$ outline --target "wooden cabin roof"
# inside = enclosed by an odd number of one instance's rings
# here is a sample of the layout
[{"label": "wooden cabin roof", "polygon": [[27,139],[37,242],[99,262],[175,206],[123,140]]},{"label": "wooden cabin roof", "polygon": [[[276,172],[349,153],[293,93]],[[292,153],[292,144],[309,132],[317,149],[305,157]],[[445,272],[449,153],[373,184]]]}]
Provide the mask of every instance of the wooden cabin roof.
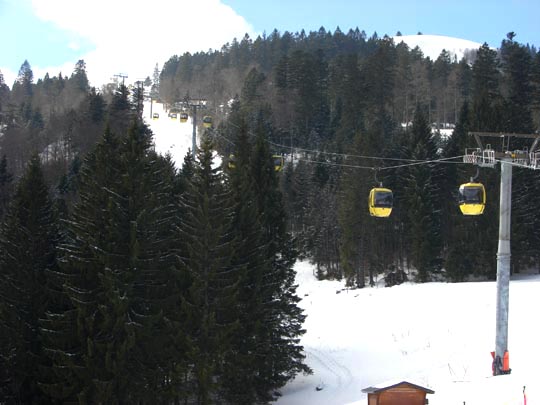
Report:
[{"label": "wooden cabin roof", "polygon": [[402,381],[397,383],[389,385],[387,383],[383,386],[377,385],[379,386],[374,386],[362,389],[362,392],[370,394],[383,392],[384,391],[401,386],[405,386],[426,392],[428,394],[434,394],[434,391],[428,388],[423,387],[406,381]]}]

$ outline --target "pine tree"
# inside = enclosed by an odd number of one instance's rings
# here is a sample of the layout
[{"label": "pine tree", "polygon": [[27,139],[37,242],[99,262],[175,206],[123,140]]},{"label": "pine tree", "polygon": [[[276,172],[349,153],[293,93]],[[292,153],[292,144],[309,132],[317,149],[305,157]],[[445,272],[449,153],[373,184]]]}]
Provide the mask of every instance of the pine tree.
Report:
[{"label": "pine tree", "polygon": [[236,327],[235,310],[237,271],[232,265],[232,258],[235,253],[235,236],[232,229],[233,211],[232,198],[223,181],[223,175],[220,168],[214,168],[210,140],[204,139],[193,166],[193,174],[185,191],[181,196],[181,203],[185,216],[179,231],[182,244],[185,248],[183,255],[183,267],[189,275],[191,283],[183,299],[183,306],[187,336],[187,355],[193,387],[194,401],[199,404],[209,404],[219,401],[219,392],[223,390],[220,376],[228,372],[223,367],[225,355],[231,346],[231,338]]},{"label": "pine tree", "polygon": [[389,137],[389,129],[391,125],[389,112],[392,102],[394,90],[395,72],[395,65],[397,61],[396,51],[392,41],[385,39],[379,42],[379,45],[373,55],[371,55],[363,66],[363,92],[366,99],[366,111],[367,121],[372,125],[383,125],[385,137]]},{"label": "pine tree", "polygon": [[92,88],[88,94],[87,99],[87,117],[89,121],[96,124],[105,122],[106,103],[101,94],[97,92],[95,88]]},{"label": "pine tree", "polygon": [[4,76],[0,69],[0,124],[7,122],[7,111],[7,105],[9,100],[10,94],[10,89],[5,82]]},{"label": "pine tree", "polygon": [[493,131],[499,130],[501,125],[501,116],[497,113],[500,113],[502,102],[499,87],[500,74],[496,51],[490,49],[488,45],[484,43],[477,53],[477,58],[472,69],[472,75],[473,81],[472,86],[473,90],[472,95],[472,106],[474,121],[472,125],[472,130]]},{"label": "pine tree", "polygon": [[[419,281],[429,281],[434,273],[440,269],[441,249],[441,201],[439,184],[441,179],[440,168],[434,164],[420,164],[407,167],[402,175],[405,187],[404,200],[406,219],[406,227],[409,233],[410,257],[412,265],[416,267]],[[405,157],[414,160],[434,160],[438,158],[437,149],[431,134],[431,130],[424,112],[418,107],[415,115],[405,151]]]},{"label": "pine tree", "polygon": [[[176,270],[172,228],[177,222],[171,202],[171,186],[163,180],[167,177],[149,153],[150,139],[145,127],[134,124],[125,138],[116,138],[108,130],[94,152],[85,160],[80,177],[80,202],[75,205],[72,217],[68,223],[67,238],[60,248],[63,255],[62,275],[72,308],[54,316],[65,322],[77,325],[68,347],[65,342],[57,342],[56,359],[56,373],[65,376],[64,392],[72,392],[80,403],[122,403],[138,400],[159,400],[171,395],[171,376],[181,357],[174,347],[176,334],[174,316],[179,310],[179,286],[182,276]],[[165,319],[169,314],[174,317],[170,322]]]},{"label": "pine tree", "polygon": [[227,371],[224,375],[224,390],[223,394],[229,403],[240,404],[260,403],[264,399],[259,398],[258,387],[262,378],[258,372],[259,346],[258,335],[264,322],[264,306],[262,302],[263,275],[269,269],[269,260],[267,254],[268,245],[262,240],[258,209],[256,203],[255,188],[251,171],[251,144],[247,134],[247,126],[244,120],[235,117],[230,119],[230,125],[234,125],[236,130],[235,145],[235,166],[229,170],[231,191],[234,199],[234,215],[233,226],[237,242],[232,262],[239,271],[237,306],[238,327],[231,342],[231,349],[227,354],[225,361]]},{"label": "pine tree", "polygon": [[529,133],[533,131],[532,117],[531,112],[531,100],[532,88],[531,83],[532,63],[532,59],[528,49],[510,39],[502,41],[501,52],[503,79],[501,85],[503,93],[505,97],[504,120],[505,125],[504,130],[516,133]]},{"label": "pine tree", "polygon": [[112,132],[118,136],[127,133],[129,127],[135,118],[135,108],[130,100],[128,87],[127,87],[122,83],[115,92],[112,100],[109,106],[108,117],[108,124]]},{"label": "pine tree", "polygon": [[7,159],[6,155],[3,155],[0,161],[0,222],[1,222],[10,200],[13,177],[11,173],[8,171],[7,164]]},{"label": "pine tree", "polygon": [[50,378],[48,370],[49,363],[44,353],[43,340],[43,332],[40,326],[40,320],[45,317],[46,312],[54,308],[56,298],[45,271],[55,269],[57,265],[56,248],[59,239],[58,228],[39,160],[34,154],[17,186],[0,233],[0,330],[0,396],[8,403],[48,403],[51,399],[40,389],[39,384],[48,382]]},{"label": "pine tree", "polygon": [[343,272],[348,284],[357,286],[361,288],[365,286],[365,265],[362,259],[363,245],[361,239],[362,231],[367,228],[362,226],[366,219],[367,199],[369,189],[364,181],[358,183],[356,174],[349,171],[345,171],[341,185],[342,192],[339,207],[339,223],[342,229],[340,241],[340,259]]},{"label": "pine tree", "polygon": [[447,89],[452,66],[450,54],[444,48],[441,53],[434,63],[432,72],[433,76],[432,80],[434,89],[436,105],[436,114],[435,121],[439,124],[449,122],[448,117],[448,111],[450,107],[450,104],[447,99],[448,98]]},{"label": "pine tree", "polygon": [[78,60],[75,66],[74,71],[71,76],[69,80],[74,82],[76,86],[75,87],[79,90],[84,93],[88,92],[90,88],[88,79],[86,71],[86,63],[82,60]]},{"label": "pine tree", "polygon": [[296,296],[295,273],[293,267],[297,254],[292,237],[286,230],[286,219],[272,159],[265,139],[266,131],[260,122],[257,131],[257,139],[252,159],[252,170],[258,209],[262,228],[262,242],[268,244],[268,257],[270,261],[270,267],[262,279],[261,301],[265,308],[264,322],[257,335],[260,359],[266,359],[258,364],[258,375],[261,379],[257,389],[259,397],[269,401],[276,397],[276,391],[299,372],[310,372],[309,368],[303,363],[304,357],[299,340],[305,331],[301,328],[305,317],[297,304],[300,299]]},{"label": "pine tree", "polygon": [[[307,238],[310,242],[309,249],[310,255],[317,267],[318,274],[324,274],[329,278],[340,278],[341,274],[341,267],[339,261],[339,246],[340,228],[338,225],[338,213],[337,200],[335,196],[338,191],[339,176],[340,172],[334,168],[323,163],[316,165],[313,175],[313,185],[310,189],[309,203],[307,209],[307,223],[312,225],[310,234]],[[317,160],[325,162],[324,156],[320,156]]]},{"label": "pine tree", "polygon": [[160,79],[160,74],[157,62],[154,68],[152,79],[152,84],[150,92],[151,99],[153,100],[157,100],[159,99]]},{"label": "pine tree", "polygon": [[260,101],[261,97],[260,87],[265,79],[265,75],[259,72],[256,68],[252,68],[248,73],[244,81],[241,94],[243,103],[250,105],[254,109]]},{"label": "pine tree", "polygon": [[26,59],[21,66],[19,70],[17,78],[13,86],[12,93],[12,99],[16,105],[29,100],[33,94],[33,83],[34,77],[33,72],[29,63]]}]

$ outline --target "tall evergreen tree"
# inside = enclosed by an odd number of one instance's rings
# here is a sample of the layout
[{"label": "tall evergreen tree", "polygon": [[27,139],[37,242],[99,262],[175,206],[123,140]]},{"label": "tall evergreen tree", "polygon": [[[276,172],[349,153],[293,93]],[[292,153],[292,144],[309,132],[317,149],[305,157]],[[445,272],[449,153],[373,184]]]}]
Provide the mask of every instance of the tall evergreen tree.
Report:
[{"label": "tall evergreen tree", "polygon": [[118,136],[127,133],[129,127],[135,118],[135,108],[130,99],[130,95],[128,87],[122,84],[115,91],[111,102],[109,106],[108,117],[108,124],[112,132]]},{"label": "tall evergreen tree", "polygon": [[54,308],[55,299],[46,270],[55,270],[57,265],[56,248],[59,238],[58,227],[38,156],[33,156],[16,189],[0,233],[0,330],[0,395],[5,403],[50,403],[51,399],[40,389],[40,384],[48,382],[50,377],[48,371],[49,363],[44,353],[43,340],[43,332],[40,326],[40,319],[45,317],[46,312]]},{"label": "tall evergreen tree", "polygon": [[[406,228],[409,233],[409,240],[411,264],[418,270],[418,280],[424,282],[430,280],[432,276],[441,266],[441,204],[440,187],[441,173],[439,165],[425,163],[406,167],[402,173],[405,188],[404,195],[406,222]],[[426,115],[421,108],[417,108],[404,153],[406,158],[416,160],[430,161],[438,158],[436,146],[431,134],[431,130]]]},{"label": "tall evergreen tree", "polygon": [[497,114],[501,112],[502,101],[499,86],[500,75],[499,70],[499,64],[497,60],[497,52],[484,43],[477,53],[477,58],[472,69],[472,107],[474,120],[472,126],[472,130],[493,131],[500,130],[501,125],[500,121],[501,117]]},{"label": "tall evergreen tree", "polygon": [[78,60],[75,66],[74,71],[71,76],[70,81],[74,81],[76,88],[85,93],[89,91],[90,87],[89,86],[89,82],[86,71],[86,63],[82,60]]},{"label": "tall evergreen tree", "polygon": [[12,190],[11,191],[12,186],[13,178],[12,174],[8,171],[7,164],[7,159],[6,155],[2,155],[2,157],[0,160],[0,223],[3,218],[9,202]]},{"label": "tall evergreen tree", "polygon": [[435,121],[439,124],[449,122],[449,112],[451,105],[448,99],[448,90],[447,92],[449,78],[452,66],[451,63],[451,58],[449,52],[443,49],[441,53],[434,63],[432,73],[434,74],[432,79],[436,103],[436,110]]},{"label": "tall evergreen tree", "polygon": [[7,114],[7,106],[10,96],[10,89],[5,82],[4,76],[0,69],[0,125],[7,122],[7,117],[4,115]]},{"label": "tall evergreen tree", "polygon": [[[501,47],[501,54],[503,75],[504,79],[501,84],[502,90],[505,97],[505,109],[504,126],[503,130],[510,131],[514,133],[528,133],[533,132],[533,128],[531,110],[531,100],[532,88],[531,84],[532,60],[529,50],[511,39],[503,41]],[[512,38],[511,32],[508,38]]]},{"label": "tall evergreen tree", "polygon": [[193,166],[193,174],[185,191],[181,196],[181,205],[185,213],[184,220],[179,230],[185,249],[183,261],[184,269],[189,275],[191,283],[183,299],[187,334],[187,357],[193,382],[194,400],[197,404],[208,404],[218,402],[223,388],[224,361],[226,353],[231,349],[231,338],[236,327],[235,306],[238,276],[237,271],[232,264],[232,258],[235,253],[235,237],[232,227],[233,213],[232,196],[224,183],[223,175],[219,167],[213,167],[212,149],[210,139],[204,139]]},{"label": "tall evergreen tree", "polygon": [[13,100],[16,104],[22,103],[24,101],[28,101],[33,94],[33,85],[34,77],[33,72],[29,63],[26,59],[21,66],[19,70],[17,78],[13,86],[12,92]]},{"label": "tall evergreen tree", "polygon": [[258,392],[262,395],[269,393],[270,399],[276,395],[275,391],[300,372],[310,372],[309,368],[303,363],[304,357],[299,341],[305,330],[301,328],[305,317],[297,304],[300,300],[296,294],[295,275],[293,267],[297,254],[292,236],[287,232],[285,214],[270,151],[265,140],[267,135],[261,121],[257,129],[257,138],[252,159],[252,170],[262,231],[262,242],[268,244],[268,253],[271,263],[270,267],[263,277],[263,290],[260,298],[265,308],[265,322],[258,334],[260,358],[266,359],[260,366],[258,375],[264,378]]},{"label": "tall evergreen tree", "polygon": [[333,167],[325,164],[327,160],[322,156],[317,159],[323,163],[314,166],[313,178],[312,180],[313,186],[309,188],[310,195],[309,196],[307,211],[308,216],[307,221],[311,225],[308,229],[307,241],[310,241],[307,246],[310,256],[317,267],[317,273],[331,278],[340,277],[341,269],[339,259],[339,250],[340,228],[338,224],[338,214],[336,194],[338,189],[340,171]]},{"label": "tall evergreen tree", "polygon": [[154,68],[152,79],[152,83],[150,93],[151,98],[154,100],[160,99],[159,98],[160,78],[160,74],[158,66],[157,62]]},{"label": "tall evergreen tree", "polygon": [[239,271],[238,291],[236,308],[238,320],[238,327],[231,342],[231,348],[225,359],[227,371],[224,375],[224,396],[230,403],[239,404],[263,403],[267,401],[267,394],[262,386],[265,377],[259,374],[260,360],[258,335],[263,327],[265,309],[262,302],[263,276],[269,269],[268,247],[262,239],[258,208],[256,202],[255,188],[251,171],[251,143],[247,134],[247,124],[237,115],[228,122],[236,128],[235,147],[234,153],[235,159],[234,167],[229,170],[230,186],[234,201],[234,215],[233,226],[237,241],[232,263]]},{"label": "tall evergreen tree", "polygon": [[124,403],[139,400],[162,400],[170,394],[171,374],[180,362],[178,353],[172,349],[174,330],[164,317],[178,312],[180,298],[177,290],[182,276],[176,271],[172,227],[178,222],[172,209],[170,185],[149,153],[150,139],[145,127],[134,124],[127,135],[119,140],[107,131],[95,150],[87,159],[81,170],[80,184],[80,202],[75,205],[72,217],[68,224],[67,237],[61,248],[63,262],[61,275],[73,308],[54,316],[66,323],[72,322],[76,326],[68,344],[56,341],[55,372],[65,377],[65,384],[62,391],[55,387],[50,388],[58,395],[68,395],[82,403]]},{"label": "tall evergreen tree", "polygon": [[373,55],[370,56],[363,66],[363,92],[366,99],[366,110],[367,120],[372,126],[379,125],[384,129],[383,135],[385,141],[390,137],[392,124],[390,112],[393,98],[395,75],[395,66],[397,62],[396,50],[392,41],[388,39],[383,39],[380,43]]}]

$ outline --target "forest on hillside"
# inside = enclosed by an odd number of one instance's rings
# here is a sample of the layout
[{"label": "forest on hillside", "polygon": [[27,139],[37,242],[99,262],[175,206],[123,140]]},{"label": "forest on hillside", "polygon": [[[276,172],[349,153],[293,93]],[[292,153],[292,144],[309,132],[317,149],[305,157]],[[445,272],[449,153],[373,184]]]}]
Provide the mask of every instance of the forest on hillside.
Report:
[{"label": "forest on hillside", "polygon": [[[465,148],[477,146],[468,131],[534,133],[540,126],[540,53],[533,47],[516,42],[514,33],[509,33],[496,51],[485,44],[458,61],[445,50],[434,61],[403,43],[396,45],[391,38],[370,36],[357,29],[328,31],[323,28],[313,32],[281,33],[277,30],[253,40],[247,36],[226,44],[219,50],[172,56],[146,80],[152,87],[147,95],[171,106],[188,98],[204,98],[215,123],[212,133],[215,148],[225,157],[235,152],[239,127],[230,121],[232,104],[236,105],[254,142],[254,134],[263,131],[272,153],[284,154],[288,159],[279,179],[288,225],[300,254],[316,263],[321,278],[346,278],[350,284],[361,287],[390,272],[414,270],[418,281],[442,278],[456,282],[471,276],[491,279],[495,277],[497,240],[499,169],[481,169],[478,178],[487,188],[486,213],[477,217],[462,217],[457,206],[457,187],[476,174],[473,165],[437,163],[402,167],[393,159],[432,160],[463,156]],[[113,133],[125,133],[134,117],[142,111],[143,88],[107,85],[100,89],[89,88],[84,62],[79,60],[71,76],[43,77],[35,82],[29,62],[25,61],[11,90],[0,77],[2,184],[2,213],[8,202],[14,179],[20,177],[32,153],[39,152],[53,196],[66,211],[77,197],[76,180],[78,167],[109,125]],[[539,256],[538,174],[534,170],[518,169],[514,172],[512,249],[514,272],[528,268]],[[370,218],[367,208],[367,194],[378,181],[395,191],[395,207],[390,219]],[[436,128],[455,127],[451,137],[441,137]],[[516,142],[513,148],[525,148],[531,145]],[[493,148],[502,148],[495,139]]]},{"label": "forest on hillside", "polygon": [[[204,137],[195,159],[188,153],[179,172],[170,158],[157,155],[152,146],[152,134],[127,97],[127,88],[122,85],[112,99],[108,122],[82,161],[74,156],[55,187],[48,186],[46,155],[34,152],[17,180],[8,171],[7,159],[3,157],[1,176],[4,191],[13,186],[3,211],[0,237],[0,404],[68,403],[91,404],[266,404],[279,397],[279,389],[299,372],[309,372],[299,340],[305,332],[302,326],[305,317],[297,304],[294,265],[297,255],[287,226],[277,178],[263,134],[250,147],[240,115],[233,121],[242,129],[237,138],[246,140],[237,156],[236,171],[226,173],[213,165],[214,153],[210,137]],[[59,166],[49,168],[50,177]],[[92,92],[88,98],[101,97]]]}]

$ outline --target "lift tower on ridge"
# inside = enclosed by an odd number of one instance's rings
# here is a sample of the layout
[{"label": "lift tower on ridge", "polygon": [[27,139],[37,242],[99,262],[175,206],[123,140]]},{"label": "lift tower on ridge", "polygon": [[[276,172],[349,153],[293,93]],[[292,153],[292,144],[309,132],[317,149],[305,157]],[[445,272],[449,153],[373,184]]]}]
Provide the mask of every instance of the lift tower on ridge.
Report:
[{"label": "lift tower on ridge", "polygon": [[180,104],[185,108],[189,108],[191,112],[192,116],[193,129],[192,136],[192,155],[195,159],[197,149],[196,138],[197,113],[197,109],[206,109],[207,100],[202,98],[196,99],[191,98],[188,95]]}]

